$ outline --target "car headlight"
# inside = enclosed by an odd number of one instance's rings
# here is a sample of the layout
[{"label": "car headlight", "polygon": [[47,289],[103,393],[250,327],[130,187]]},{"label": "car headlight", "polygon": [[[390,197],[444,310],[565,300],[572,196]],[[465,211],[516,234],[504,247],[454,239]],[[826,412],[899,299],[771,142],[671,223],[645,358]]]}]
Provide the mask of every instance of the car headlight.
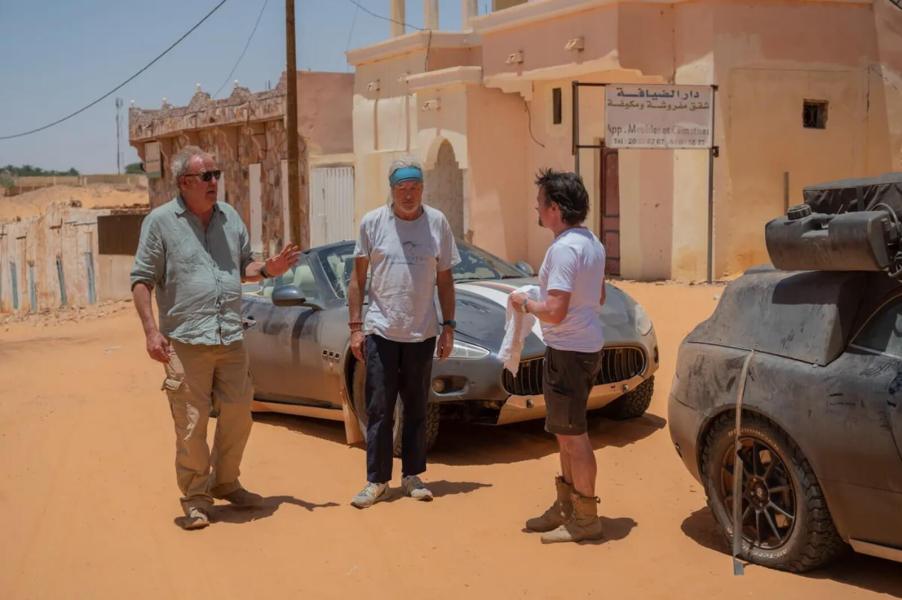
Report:
[{"label": "car headlight", "polygon": [[465,360],[475,360],[484,358],[490,354],[489,350],[476,345],[461,341],[455,341],[449,358]]},{"label": "car headlight", "polygon": [[653,327],[653,323],[643,307],[637,303],[635,305],[635,321],[638,332],[643,336],[649,334]]}]

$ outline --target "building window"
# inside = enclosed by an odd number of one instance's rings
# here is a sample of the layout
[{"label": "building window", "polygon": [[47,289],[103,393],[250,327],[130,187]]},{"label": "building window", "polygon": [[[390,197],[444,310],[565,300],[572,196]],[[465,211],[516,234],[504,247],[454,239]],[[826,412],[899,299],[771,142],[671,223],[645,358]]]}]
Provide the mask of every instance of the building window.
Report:
[{"label": "building window", "polygon": [[558,87],[552,89],[552,100],[553,120],[553,124],[562,124],[562,89]]},{"label": "building window", "polygon": [[826,129],[828,101],[823,101],[805,100],[803,104],[803,127],[814,129]]}]

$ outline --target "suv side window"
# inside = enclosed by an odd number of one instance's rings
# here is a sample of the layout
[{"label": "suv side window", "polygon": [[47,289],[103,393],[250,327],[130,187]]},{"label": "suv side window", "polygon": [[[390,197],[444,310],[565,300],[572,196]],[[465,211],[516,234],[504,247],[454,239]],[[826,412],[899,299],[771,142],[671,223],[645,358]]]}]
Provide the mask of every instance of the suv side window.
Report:
[{"label": "suv side window", "polygon": [[887,354],[895,357],[902,358],[902,298],[896,298],[880,309],[870,320],[864,328],[853,341],[853,345],[863,348]]}]

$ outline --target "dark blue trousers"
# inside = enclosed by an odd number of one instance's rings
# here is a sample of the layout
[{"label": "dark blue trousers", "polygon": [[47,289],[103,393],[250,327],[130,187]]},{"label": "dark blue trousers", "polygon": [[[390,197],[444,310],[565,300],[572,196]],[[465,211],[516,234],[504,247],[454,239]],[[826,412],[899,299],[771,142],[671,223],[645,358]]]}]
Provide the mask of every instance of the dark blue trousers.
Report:
[{"label": "dark blue trousers", "polygon": [[406,343],[391,341],[376,335],[369,335],[366,339],[366,373],[365,394],[368,419],[367,436],[367,480],[374,483],[385,483],[391,480],[393,453],[393,430],[395,405],[399,396],[402,403],[402,476],[418,475],[426,470],[426,411],[436,337],[420,342]]}]

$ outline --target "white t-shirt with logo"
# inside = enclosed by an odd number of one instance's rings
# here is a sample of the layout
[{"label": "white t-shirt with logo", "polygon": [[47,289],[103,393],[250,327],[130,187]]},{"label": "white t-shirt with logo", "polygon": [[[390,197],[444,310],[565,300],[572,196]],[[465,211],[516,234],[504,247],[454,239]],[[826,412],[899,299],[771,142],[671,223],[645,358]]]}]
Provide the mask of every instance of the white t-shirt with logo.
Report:
[{"label": "white t-shirt with logo", "polygon": [[548,296],[548,291],[557,290],[571,293],[568,313],[560,324],[541,323],[545,344],[557,350],[584,352],[596,352],[602,349],[604,342],[603,329],[599,318],[601,293],[604,282],[605,252],[603,245],[593,233],[584,227],[576,227],[565,230],[557,237],[547,251],[539,273],[540,292],[543,302]]},{"label": "white t-shirt with logo", "polygon": [[417,219],[410,221],[398,218],[389,204],[368,213],[363,217],[354,254],[358,257],[367,257],[370,262],[371,278],[368,295],[369,303],[363,328],[364,333],[377,335],[396,342],[419,342],[438,335],[440,326],[436,302],[436,273],[450,269],[461,261],[449,222],[440,210],[423,205],[423,212]]}]

